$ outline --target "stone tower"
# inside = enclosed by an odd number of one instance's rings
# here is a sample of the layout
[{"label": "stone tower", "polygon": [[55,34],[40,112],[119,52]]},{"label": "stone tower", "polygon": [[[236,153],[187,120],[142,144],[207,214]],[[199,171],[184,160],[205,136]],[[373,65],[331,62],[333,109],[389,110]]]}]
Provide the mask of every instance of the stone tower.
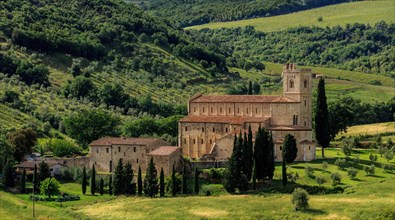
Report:
[{"label": "stone tower", "polygon": [[311,69],[297,69],[296,64],[292,63],[284,65],[283,70],[282,76],[283,80],[283,95],[301,103],[299,105],[296,109],[293,118],[294,125],[303,126],[311,129],[312,102],[312,74]]}]

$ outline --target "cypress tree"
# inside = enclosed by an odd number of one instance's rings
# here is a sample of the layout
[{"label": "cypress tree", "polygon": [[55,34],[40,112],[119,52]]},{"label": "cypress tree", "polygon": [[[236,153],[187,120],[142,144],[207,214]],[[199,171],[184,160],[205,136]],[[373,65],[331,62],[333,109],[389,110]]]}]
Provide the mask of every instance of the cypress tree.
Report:
[{"label": "cypress tree", "polygon": [[163,167],[161,167],[160,176],[160,197],[164,197],[165,193],[165,189],[164,174]]},{"label": "cypress tree", "polygon": [[147,167],[146,174],[146,175],[144,179],[144,193],[148,196],[152,198],[153,197],[158,193],[158,186],[157,171],[152,157],[151,156],[150,162]]},{"label": "cypress tree", "polygon": [[113,193],[112,177],[112,176],[113,175],[110,175],[109,182],[109,195],[112,195]]},{"label": "cypress tree", "polygon": [[3,168],[3,182],[6,187],[14,187],[15,185],[15,180],[14,169],[11,162],[9,160]]},{"label": "cypress tree", "polygon": [[253,150],[253,136],[251,128],[251,125],[249,125],[248,132],[247,145],[246,149],[244,153],[245,157],[246,171],[247,175],[247,179],[250,180],[253,174],[253,166],[254,161]]},{"label": "cypress tree", "polygon": [[242,172],[243,167],[242,158],[242,154],[243,140],[241,132],[239,136],[235,142],[236,144],[233,149],[232,155],[228,162],[228,165],[224,180],[224,186],[226,190],[230,193],[234,193],[237,187],[240,191],[244,191],[247,187],[248,181],[247,182],[247,177]]},{"label": "cypress tree", "polygon": [[247,176],[248,179],[248,162],[247,164],[248,157],[247,153],[248,143],[247,136],[246,132],[244,132],[244,136],[242,146],[242,159],[241,159],[243,167],[242,168],[242,173]]},{"label": "cypress tree", "polygon": [[139,165],[138,174],[138,181],[137,179],[138,183],[138,195],[141,196],[142,194],[143,189],[142,182],[142,177],[141,168]]},{"label": "cypress tree", "polygon": [[282,182],[283,186],[286,186],[287,184],[287,178],[286,167],[286,163],[284,159],[283,158],[282,165]]},{"label": "cypress tree", "polygon": [[289,134],[288,133],[285,137],[282,153],[282,157],[284,161],[288,164],[291,163],[296,159],[298,150],[296,144],[296,140],[293,135]]},{"label": "cypress tree", "polygon": [[253,82],[249,81],[248,94],[248,95],[252,95],[253,94],[252,83]]},{"label": "cypress tree", "polygon": [[100,180],[100,195],[103,195],[104,193],[104,182],[102,178]]},{"label": "cypress tree", "polygon": [[173,164],[172,169],[172,175],[171,179],[172,183],[171,181],[172,185],[171,185],[172,187],[172,196],[175,197],[176,195],[176,184],[175,169],[175,164]]},{"label": "cypress tree", "polygon": [[199,175],[197,167],[195,167],[194,178],[194,191],[197,196],[199,193],[200,188],[199,183]]},{"label": "cypress tree", "polygon": [[34,167],[33,180],[33,194],[38,193],[38,189],[39,185],[38,187],[39,182],[37,170],[37,166],[36,163]]},{"label": "cypress tree", "polygon": [[262,132],[263,134],[263,129],[260,127],[259,127],[255,138],[254,155],[254,164],[255,168],[256,178],[258,181],[264,178],[264,173],[263,166],[264,168],[263,159],[264,155],[263,154],[263,146],[264,142],[263,137],[264,139]]},{"label": "cypress tree", "polygon": [[188,194],[187,176],[186,166],[185,165],[185,161],[183,165],[182,180],[182,190],[183,194]]},{"label": "cypress tree", "polygon": [[252,183],[253,190],[256,190],[256,181],[257,183],[256,178],[256,169],[254,164],[253,170]]},{"label": "cypress tree", "polygon": [[129,162],[127,162],[124,168],[124,176],[123,180],[124,184],[124,190],[122,191],[128,195],[132,195],[132,194],[134,190],[132,189],[133,185],[133,177],[134,175],[131,163]]},{"label": "cypress tree", "polygon": [[23,171],[21,178],[20,185],[20,193],[24,193],[25,192],[26,182],[26,171],[24,168]]},{"label": "cypress tree", "polygon": [[275,167],[274,150],[274,143],[272,135],[272,132],[270,132],[269,136],[268,147],[267,170],[267,177],[271,180],[273,179]]},{"label": "cypress tree", "polygon": [[123,194],[124,190],[124,176],[123,163],[121,159],[119,159],[119,160],[114,173],[114,183],[113,190],[114,195],[119,195]]},{"label": "cypress tree", "polygon": [[91,192],[92,195],[95,195],[96,189],[96,180],[95,176],[96,176],[95,166],[93,163],[91,175],[91,180],[90,184]]},{"label": "cypress tree", "polygon": [[87,184],[87,178],[86,169],[84,165],[83,169],[83,173],[82,184],[82,192],[85,196]]},{"label": "cypress tree", "polygon": [[325,82],[323,78],[322,77],[319,81],[317,89],[317,98],[315,114],[315,131],[316,139],[318,143],[322,148],[322,156],[324,159],[324,148],[328,147],[330,142],[329,120],[329,118],[327,102],[325,91]]},{"label": "cypress tree", "polygon": [[262,178],[265,179],[268,175],[268,163],[269,145],[269,132],[264,129],[261,130],[262,138],[262,144],[261,149],[262,147],[262,166],[263,164],[262,171]]},{"label": "cypress tree", "polygon": [[40,162],[39,167],[39,180],[42,181],[46,179],[51,177],[51,174],[50,169],[48,165],[45,161],[41,161],[43,162]]}]

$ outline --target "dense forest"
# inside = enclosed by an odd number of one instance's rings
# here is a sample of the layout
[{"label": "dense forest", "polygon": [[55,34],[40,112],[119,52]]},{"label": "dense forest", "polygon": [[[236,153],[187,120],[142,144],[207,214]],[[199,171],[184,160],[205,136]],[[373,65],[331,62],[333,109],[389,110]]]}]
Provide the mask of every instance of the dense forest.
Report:
[{"label": "dense forest", "polygon": [[168,20],[174,25],[178,27],[184,27],[219,21],[226,21],[239,20],[257,17],[265,17],[289,13],[339,3],[351,1],[349,0],[266,0],[195,0],[152,0],[150,1],[141,1],[138,5],[145,10],[149,11],[153,14]]},{"label": "dense forest", "polygon": [[296,62],[301,65],[333,67],[343,69],[371,73],[378,73],[388,75],[395,77],[395,51],[393,46],[395,43],[395,24],[388,24],[384,22],[379,22],[373,26],[361,24],[354,24],[343,27],[338,26],[330,28],[308,27],[304,27],[292,28],[284,31],[268,33],[257,31],[252,27],[248,26],[244,28],[222,29],[204,29],[200,31],[190,30],[189,33],[195,40],[205,44],[211,49],[227,56],[227,66],[234,67],[244,68],[252,62],[261,61],[265,61],[279,63]]}]

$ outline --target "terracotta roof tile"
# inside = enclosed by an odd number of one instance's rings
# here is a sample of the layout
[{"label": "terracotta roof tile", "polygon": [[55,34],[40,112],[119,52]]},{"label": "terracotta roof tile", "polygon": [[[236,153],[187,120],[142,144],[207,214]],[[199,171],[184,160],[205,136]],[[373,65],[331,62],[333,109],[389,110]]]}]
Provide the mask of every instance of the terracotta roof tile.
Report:
[{"label": "terracotta roof tile", "polygon": [[179,121],[181,122],[195,122],[200,123],[198,122],[205,123],[203,122],[210,123],[221,123],[238,124],[242,124],[246,122],[264,122],[268,120],[270,118],[264,117],[249,117],[229,116],[199,116],[192,115],[184,117]]},{"label": "terracotta roof tile", "polygon": [[268,130],[277,131],[287,131],[291,130],[306,131],[310,131],[312,130],[303,126],[290,126],[284,125],[280,125],[278,126],[272,126],[268,128]]},{"label": "terracotta roof tile", "polygon": [[157,149],[149,153],[148,155],[157,156],[167,156],[172,154],[177,151],[181,149],[180,147],[172,146],[162,146]]},{"label": "terracotta roof tile", "polygon": [[196,97],[195,97],[190,100],[190,102],[211,103],[235,103],[233,102],[240,103],[252,102],[257,103],[269,103],[271,102],[276,103],[289,102],[294,103],[298,102],[282,95],[280,96],[258,95],[200,95]]},{"label": "terracotta roof tile", "polygon": [[104,137],[90,143],[90,146],[101,146],[120,145],[148,145],[162,139],[156,138],[135,138],[115,137]]}]

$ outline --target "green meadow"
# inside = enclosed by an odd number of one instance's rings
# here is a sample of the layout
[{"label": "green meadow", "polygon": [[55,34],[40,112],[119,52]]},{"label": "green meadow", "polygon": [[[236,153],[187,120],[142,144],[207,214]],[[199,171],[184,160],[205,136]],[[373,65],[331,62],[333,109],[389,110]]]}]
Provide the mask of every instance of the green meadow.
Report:
[{"label": "green meadow", "polygon": [[[282,30],[289,28],[301,26],[313,26],[324,27],[328,26],[330,27],[339,25],[344,26],[347,24],[360,23],[373,25],[382,20],[386,21],[387,23],[391,23],[395,22],[394,10],[395,6],[395,1],[389,0],[379,0],[377,1],[360,1],[327,6],[319,8],[283,15],[270,17],[259,18],[228,22],[218,22],[189,27],[186,29],[199,29],[208,28],[212,29],[221,28],[229,28],[249,26],[254,26],[258,31],[270,32]],[[322,22],[318,21],[318,17],[322,17]]]}]

